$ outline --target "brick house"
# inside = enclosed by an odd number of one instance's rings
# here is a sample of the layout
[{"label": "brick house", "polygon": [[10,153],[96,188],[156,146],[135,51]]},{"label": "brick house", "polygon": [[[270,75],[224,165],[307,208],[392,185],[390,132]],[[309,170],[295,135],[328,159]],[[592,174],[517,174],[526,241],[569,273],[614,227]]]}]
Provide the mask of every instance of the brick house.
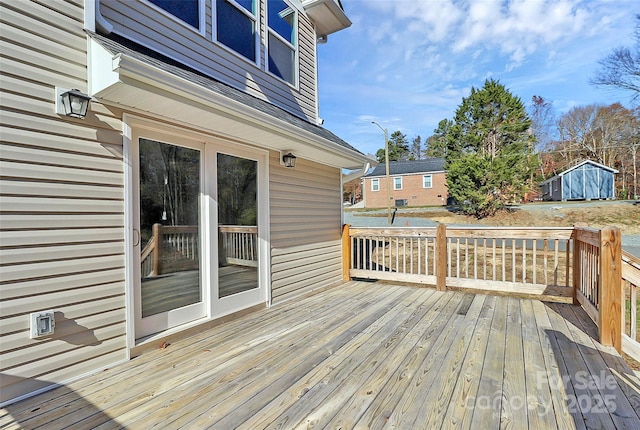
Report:
[{"label": "brick house", "polygon": [[[392,162],[389,165],[390,186],[389,191],[392,206],[415,206],[446,205],[448,195],[446,183],[446,172],[444,168],[444,160],[440,158],[432,158],[423,160]],[[381,163],[370,172],[364,176],[363,196],[366,208],[386,207],[387,186],[385,173],[386,169],[385,164]]]}]

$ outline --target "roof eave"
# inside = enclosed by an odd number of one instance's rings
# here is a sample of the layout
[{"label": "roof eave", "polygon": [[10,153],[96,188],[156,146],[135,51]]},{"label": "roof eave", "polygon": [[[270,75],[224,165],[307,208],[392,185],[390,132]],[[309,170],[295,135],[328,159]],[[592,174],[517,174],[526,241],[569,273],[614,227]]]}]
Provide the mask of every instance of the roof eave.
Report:
[{"label": "roof eave", "polygon": [[334,0],[303,0],[302,5],[307,15],[315,25],[317,36],[325,36],[342,30],[347,28],[352,24],[340,4]]},{"label": "roof eave", "polygon": [[90,94],[100,101],[172,119],[212,133],[225,138],[246,142],[269,149],[292,151],[298,156],[339,168],[359,168],[364,164],[371,161],[367,156],[300,128],[232,99],[123,53],[113,55],[92,39],[90,69]]}]

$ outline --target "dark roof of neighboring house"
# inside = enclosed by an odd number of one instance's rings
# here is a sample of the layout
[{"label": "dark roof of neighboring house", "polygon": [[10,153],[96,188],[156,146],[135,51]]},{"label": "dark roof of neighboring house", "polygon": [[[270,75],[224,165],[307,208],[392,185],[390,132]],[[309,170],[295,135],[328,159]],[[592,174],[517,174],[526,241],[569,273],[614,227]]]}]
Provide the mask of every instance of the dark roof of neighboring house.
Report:
[{"label": "dark roof of neighboring house", "polygon": [[311,133],[358,153],[362,153],[330,131],[295,115],[266,101],[243,92],[179,62],[159,53],[113,33],[107,36],[87,31],[91,38],[97,42],[114,55],[121,53],[144,62],[165,71],[199,85],[208,90],[222,95],[259,111],[286,122],[293,126]]},{"label": "dark roof of neighboring house", "polygon": [[[431,158],[422,160],[390,162],[389,167],[390,175],[413,174],[445,171],[444,165],[445,163],[444,159],[440,158]],[[366,177],[383,176],[386,174],[386,168],[385,163],[381,163],[371,171],[365,175]]]}]

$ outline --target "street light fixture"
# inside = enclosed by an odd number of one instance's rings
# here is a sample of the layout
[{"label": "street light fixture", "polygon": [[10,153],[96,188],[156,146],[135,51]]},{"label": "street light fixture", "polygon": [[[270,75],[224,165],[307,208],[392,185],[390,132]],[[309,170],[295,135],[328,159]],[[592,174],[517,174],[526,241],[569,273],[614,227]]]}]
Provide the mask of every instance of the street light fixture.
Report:
[{"label": "street light fixture", "polygon": [[390,188],[389,165],[389,152],[388,129],[381,127],[377,122],[373,121],[371,123],[375,125],[379,128],[384,132],[385,140],[385,164],[386,170],[385,177],[387,196],[387,200],[388,224],[391,225],[392,223],[391,204],[390,206],[391,196]]}]

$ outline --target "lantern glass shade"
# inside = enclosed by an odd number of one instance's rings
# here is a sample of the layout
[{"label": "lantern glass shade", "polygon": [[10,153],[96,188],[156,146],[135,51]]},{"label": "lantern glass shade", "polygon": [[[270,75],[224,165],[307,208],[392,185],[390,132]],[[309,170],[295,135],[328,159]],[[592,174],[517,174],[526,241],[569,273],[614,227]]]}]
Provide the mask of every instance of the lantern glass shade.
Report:
[{"label": "lantern glass shade", "polygon": [[296,156],[295,156],[290,152],[283,156],[283,164],[288,168],[294,168],[296,163]]},{"label": "lantern glass shade", "polygon": [[61,94],[60,97],[64,112],[68,116],[79,118],[84,118],[87,113],[90,99],[92,98],[76,89],[72,89]]}]

